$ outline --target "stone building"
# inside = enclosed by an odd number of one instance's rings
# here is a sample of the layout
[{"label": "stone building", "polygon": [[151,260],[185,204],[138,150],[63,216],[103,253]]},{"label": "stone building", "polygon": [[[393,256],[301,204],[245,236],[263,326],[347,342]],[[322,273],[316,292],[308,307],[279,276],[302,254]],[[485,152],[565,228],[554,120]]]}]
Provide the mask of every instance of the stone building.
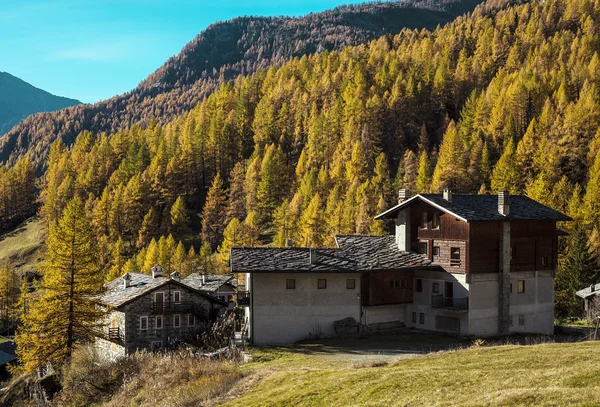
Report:
[{"label": "stone building", "polygon": [[400,190],[398,205],[376,216],[395,224],[395,236],[336,236],[337,248],[253,248],[235,247],[231,249],[231,269],[233,273],[246,273],[246,285],[250,299],[247,309],[250,339],[256,344],[288,343],[308,338],[336,335],[336,321],[355,319],[358,329],[371,331],[389,327],[410,327],[424,330],[476,336],[500,335],[519,332],[548,334],[553,332],[554,316],[554,294],[553,281],[557,266],[558,221],[566,221],[570,218],[525,196],[510,196],[506,191],[496,195],[454,195],[449,191],[439,194],[410,195],[408,191]]},{"label": "stone building", "polygon": [[214,321],[219,314],[224,311],[227,304],[180,281],[179,272],[172,273],[170,277],[165,277],[162,267],[154,266],[151,275],[136,273],[129,273],[106,284],[104,293],[100,302],[107,307],[108,312],[97,335],[96,346],[103,350],[104,355],[110,358],[116,358],[143,349],[154,349],[172,345],[194,336],[210,321]]}]

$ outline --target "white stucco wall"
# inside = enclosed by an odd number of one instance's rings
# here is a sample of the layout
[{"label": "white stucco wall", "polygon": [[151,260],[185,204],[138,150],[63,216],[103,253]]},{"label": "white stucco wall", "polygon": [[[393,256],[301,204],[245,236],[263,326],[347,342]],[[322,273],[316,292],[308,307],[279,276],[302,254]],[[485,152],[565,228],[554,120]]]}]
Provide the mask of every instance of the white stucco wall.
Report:
[{"label": "white stucco wall", "polygon": [[[360,274],[350,273],[253,273],[250,278],[251,305],[250,309],[251,319],[250,333],[252,342],[258,345],[291,343],[315,337],[326,337],[335,335],[333,322],[352,316],[356,321],[360,321],[361,311],[360,286]],[[327,289],[317,289],[317,279],[327,279]],[[295,289],[286,289],[286,279],[295,279]],[[346,289],[346,279],[355,279],[355,289]]]},{"label": "white stucco wall", "polygon": [[[510,332],[536,333],[543,334],[552,334],[554,330],[554,294],[553,277],[551,271],[538,271],[534,272],[511,272],[512,292],[510,296],[510,316],[512,320],[512,324],[510,328]],[[517,293],[518,280],[525,280],[525,293]],[[520,318],[525,324],[520,326]]]},{"label": "white stucco wall", "polygon": [[[438,282],[440,289],[440,294],[444,294],[445,282],[452,282],[453,286],[454,298],[463,298],[469,296],[468,286],[466,282],[466,278],[465,274],[425,270],[416,270],[414,278],[423,280],[423,292],[414,292],[413,297],[413,304],[411,308],[407,310],[407,326],[432,331],[444,331],[437,328],[436,319],[438,315],[443,317],[460,319],[460,333],[465,335],[468,331],[468,313],[443,310],[432,307],[433,284]],[[416,323],[412,323],[412,312],[416,312]],[[424,313],[424,323],[420,324],[420,314]],[[412,285],[416,287],[416,283]]]}]

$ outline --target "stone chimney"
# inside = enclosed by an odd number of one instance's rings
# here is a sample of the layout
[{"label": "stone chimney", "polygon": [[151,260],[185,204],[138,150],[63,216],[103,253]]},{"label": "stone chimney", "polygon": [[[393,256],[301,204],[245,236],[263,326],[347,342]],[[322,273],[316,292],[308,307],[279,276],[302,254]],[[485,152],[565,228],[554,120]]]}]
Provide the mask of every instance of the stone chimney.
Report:
[{"label": "stone chimney", "polygon": [[179,282],[180,280],[180,273],[176,271],[170,274],[171,279],[176,281]]},{"label": "stone chimney", "polygon": [[510,214],[510,196],[508,192],[509,191],[500,191],[498,194],[498,212],[503,215],[505,216],[509,216]]},{"label": "stone chimney", "polygon": [[202,273],[201,276],[201,283],[203,287],[206,283],[205,277],[205,273]]},{"label": "stone chimney", "polygon": [[165,276],[164,275],[164,269],[159,265],[155,265],[151,270],[153,279],[157,278]]},{"label": "stone chimney", "polygon": [[310,259],[309,257],[310,263],[312,265],[317,263],[317,256],[316,249],[311,249],[313,248],[309,249],[310,253]]},{"label": "stone chimney", "polygon": [[590,289],[591,292],[595,292],[595,284],[591,284]]},{"label": "stone chimney", "polygon": [[126,288],[130,287],[131,279],[131,275],[128,273],[127,273],[123,276],[124,288]]},{"label": "stone chimney", "polygon": [[443,192],[443,199],[449,202],[452,202],[453,195],[451,190],[447,188],[445,188]]},{"label": "stone chimney", "polygon": [[408,199],[412,197],[412,193],[410,190],[406,189],[400,189],[398,195],[398,203],[400,204]]}]

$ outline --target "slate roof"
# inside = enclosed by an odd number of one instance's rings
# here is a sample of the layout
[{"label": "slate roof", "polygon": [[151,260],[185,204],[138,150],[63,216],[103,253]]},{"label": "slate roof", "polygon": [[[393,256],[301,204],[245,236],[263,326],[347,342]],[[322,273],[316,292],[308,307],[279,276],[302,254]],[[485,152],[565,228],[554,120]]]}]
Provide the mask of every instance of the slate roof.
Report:
[{"label": "slate roof", "polygon": [[[427,267],[437,267],[423,255],[400,251],[395,243],[395,236],[371,236],[346,235],[335,237],[339,248],[320,248],[316,249],[300,248],[235,247],[231,249],[230,263],[232,272],[358,272],[382,270],[390,270],[411,269]],[[316,255],[316,261],[311,264],[309,255],[312,249]]]},{"label": "slate roof", "polygon": [[385,219],[394,218],[398,211],[420,200],[428,203],[466,222],[493,221],[502,221],[507,219],[516,220],[537,220],[568,221],[573,219],[544,205],[528,197],[521,195],[510,195],[510,216],[506,217],[498,212],[498,195],[483,195],[453,194],[452,201],[450,202],[444,199],[442,194],[420,194],[414,196],[377,216],[375,219]]},{"label": "slate roof", "polygon": [[206,294],[199,292],[193,287],[169,278],[163,277],[159,277],[153,278],[151,275],[139,273],[128,273],[131,278],[129,287],[125,288],[122,276],[106,284],[105,285],[105,292],[99,301],[103,304],[114,307],[119,307],[135,299],[160,287],[165,284],[170,283],[183,286],[194,290],[212,301],[216,301],[221,302]]},{"label": "slate roof", "polygon": [[236,288],[237,284],[234,276],[230,274],[224,275],[213,275],[209,274],[205,275],[204,284],[202,282],[202,275],[199,273],[192,273],[181,282],[193,288],[201,291],[213,293],[217,291],[219,288],[225,284],[229,284]]},{"label": "slate roof", "polygon": [[0,343],[0,367],[6,364],[16,360],[16,343],[10,339]]},{"label": "slate roof", "polygon": [[600,283],[593,285],[594,289],[594,291],[592,291],[591,286],[576,292],[576,295],[584,299],[597,295],[600,295]]}]

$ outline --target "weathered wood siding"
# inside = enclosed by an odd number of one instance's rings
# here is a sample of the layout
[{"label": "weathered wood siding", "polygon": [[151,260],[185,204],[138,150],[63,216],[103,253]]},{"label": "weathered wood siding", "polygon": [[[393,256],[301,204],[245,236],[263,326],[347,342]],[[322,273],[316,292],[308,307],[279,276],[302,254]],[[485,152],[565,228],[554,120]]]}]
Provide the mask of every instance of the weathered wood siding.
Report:
[{"label": "weathered wood siding", "polygon": [[413,281],[414,273],[411,271],[397,271],[395,272],[375,272],[365,273],[361,279],[362,297],[362,305],[380,305],[413,303]]},{"label": "weathered wood siding", "polygon": [[[556,222],[550,221],[543,222],[539,221],[513,221],[511,224],[511,230],[512,264],[511,271],[552,270],[556,268],[558,259],[556,229]],[[546,265],[541,264],[544,256],[547,260]]]}]

